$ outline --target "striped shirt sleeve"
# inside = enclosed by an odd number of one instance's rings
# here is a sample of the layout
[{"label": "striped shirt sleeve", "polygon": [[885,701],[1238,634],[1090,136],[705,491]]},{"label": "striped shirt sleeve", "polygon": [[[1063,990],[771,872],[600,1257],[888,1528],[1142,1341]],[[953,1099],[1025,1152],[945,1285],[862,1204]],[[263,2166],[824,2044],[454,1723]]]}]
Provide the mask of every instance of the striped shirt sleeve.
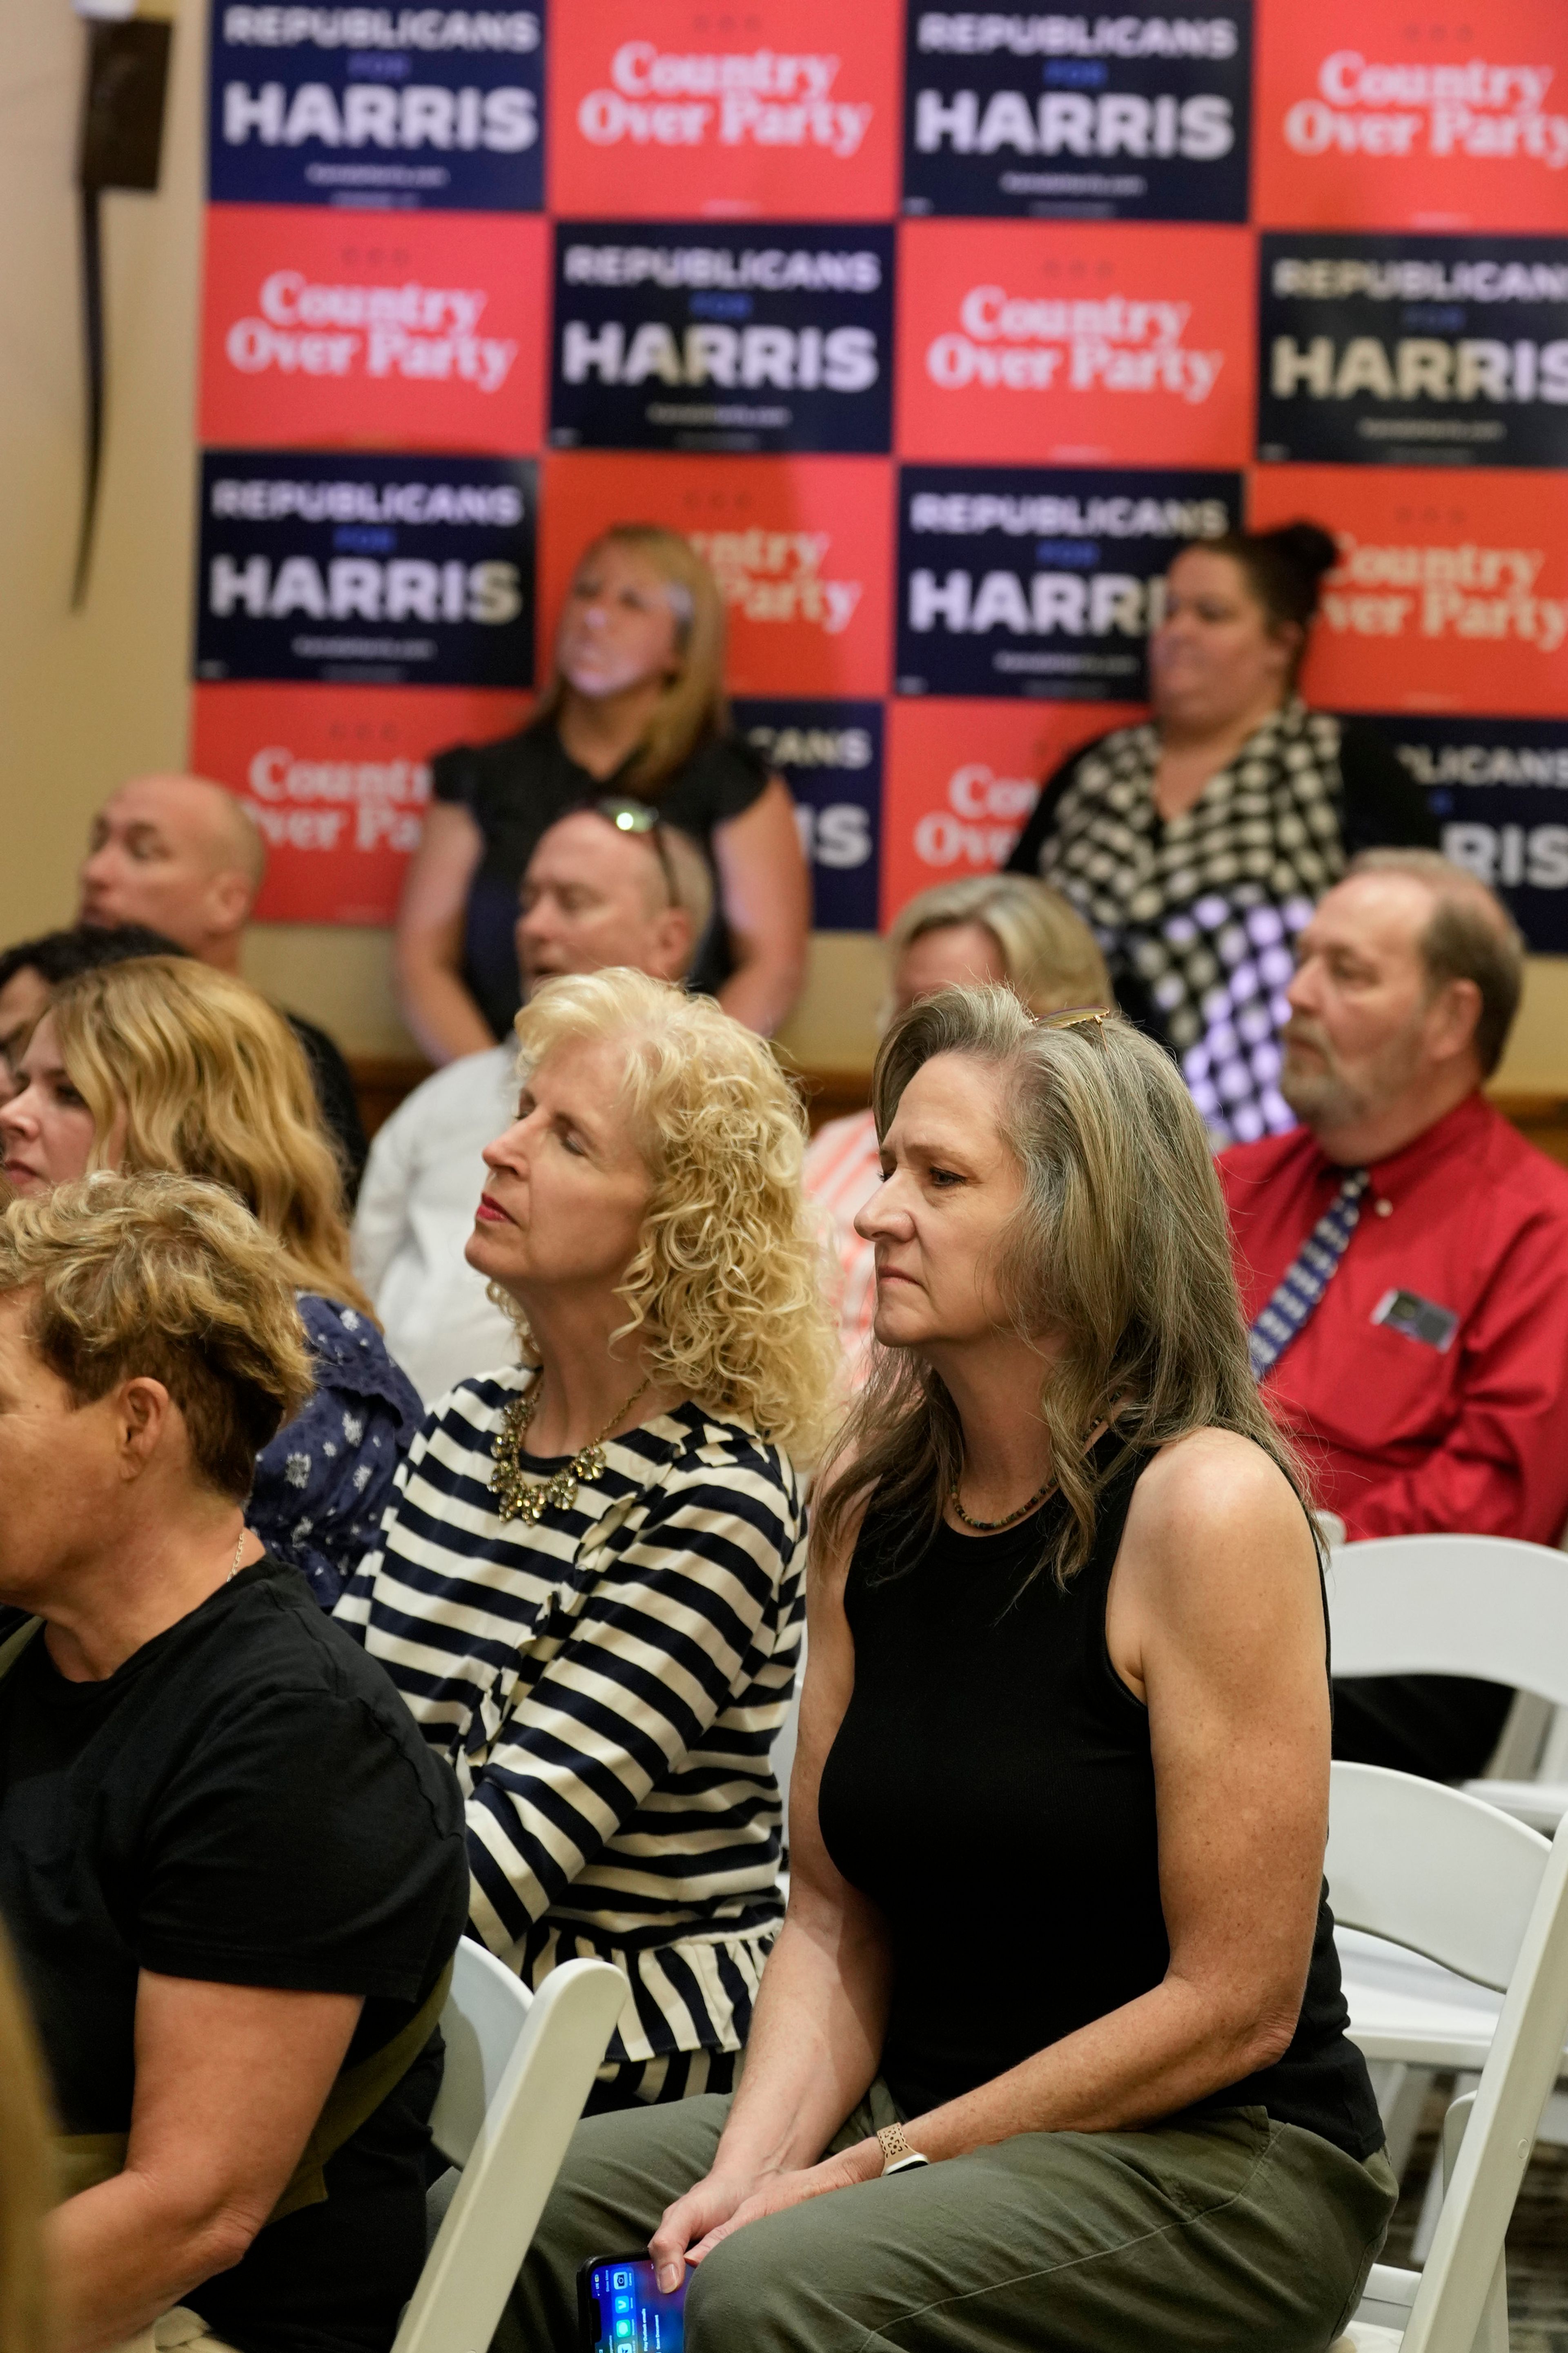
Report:
[{"label": "striped shirt sleeve", "polygon": [[795,1628],[776,1633],[778,1585],[799,1582],[805,1538],[795,1536],[787,1563],[780,1559],[788,1537],[773,1493],[696,1463],[676,1478],[617,1555],[615,1577],[597,1582],[548,1658],[535,1657],[471,1790],[467,1808],[474,1927],[503,1956],[550,1910],[704,1736],[764,1660],[798,1645]]}]

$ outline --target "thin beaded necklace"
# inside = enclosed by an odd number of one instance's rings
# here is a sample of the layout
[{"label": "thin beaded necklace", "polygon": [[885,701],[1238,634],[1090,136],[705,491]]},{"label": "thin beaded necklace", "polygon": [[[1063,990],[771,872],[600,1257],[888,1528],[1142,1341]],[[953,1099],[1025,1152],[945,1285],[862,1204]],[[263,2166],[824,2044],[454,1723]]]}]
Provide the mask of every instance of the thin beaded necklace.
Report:
[{"label": "thin beaded necklace", "polygon": [[1042,1504],[1055,1488],[1057,1482],[1054,1474],[1028,1499],[1014,1511],[995,1520],[986,1521],[972,1517],[964,1509],[958,1494],[962,1475],[962,1471],[953,1480],[949,1494],[949,1503],[965,1526],[977,1533],[993,1533],[1001,1531],[1021,1521]]}]

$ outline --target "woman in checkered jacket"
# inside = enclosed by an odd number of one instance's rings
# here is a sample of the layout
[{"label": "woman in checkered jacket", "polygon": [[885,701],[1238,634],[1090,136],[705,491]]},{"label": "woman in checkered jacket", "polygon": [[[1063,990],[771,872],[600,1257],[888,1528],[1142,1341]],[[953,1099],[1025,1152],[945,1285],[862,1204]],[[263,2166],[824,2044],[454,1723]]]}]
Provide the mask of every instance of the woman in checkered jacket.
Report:
[{"label": "woman in checkered jacket", "polygon": [[1123,1009],[1174,1053],[1217,1145],[1288,1129],[1296,1123],[1277,1085],[1294,942],[1314,905],[1362,848],[1437,844],[1437,829],[1419,789],[1374,729],[1306,707],[1296,689],[1322,576],[1338,560],[1332,539],[1303,521],[1262,533],[1237,533],[1185,549],[1170,568],[1163,617],[1150,638],[1151,719],[1092,741],[1049,777],[1008,865],[1056,885],[1093,927],[1107,955]]}]

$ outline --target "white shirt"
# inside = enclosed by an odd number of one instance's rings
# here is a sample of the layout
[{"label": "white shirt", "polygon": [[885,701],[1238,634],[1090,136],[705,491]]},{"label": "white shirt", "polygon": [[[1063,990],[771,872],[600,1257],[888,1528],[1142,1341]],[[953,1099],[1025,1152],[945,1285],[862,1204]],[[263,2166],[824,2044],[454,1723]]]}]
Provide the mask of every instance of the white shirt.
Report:
[{"label": "white shirt", "polygon": [[485,1176],[480,1148],[501,1134],[516,1113],[516,1046],[509,1043],[457,1060],[426,1080],[410,1094],[374,1135],[353,1221],[352,1261],[383,1323],[387,1346],[428,1406],[462,1380],[518,1363],[518,1345],[512,1323],[487,1298],[486,1279],[467,1264],[463,1254]]}]

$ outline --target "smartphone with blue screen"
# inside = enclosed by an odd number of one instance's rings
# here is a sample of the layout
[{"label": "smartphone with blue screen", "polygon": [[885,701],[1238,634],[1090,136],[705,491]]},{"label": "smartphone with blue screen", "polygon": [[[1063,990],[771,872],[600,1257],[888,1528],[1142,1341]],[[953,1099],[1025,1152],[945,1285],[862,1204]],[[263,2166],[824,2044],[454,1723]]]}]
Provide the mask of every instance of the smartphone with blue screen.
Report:
[{"label": "smartphone with blue screen", "polygon": [[675,2292],[667,2295],[658,2288],[654,2263],[644,2254],[594,2259],[581,2265],[577,2275],[580,2327],[579,2342],[583,2353],[682,2353],[684,2338],[683,2314],[689,2271]]}]

